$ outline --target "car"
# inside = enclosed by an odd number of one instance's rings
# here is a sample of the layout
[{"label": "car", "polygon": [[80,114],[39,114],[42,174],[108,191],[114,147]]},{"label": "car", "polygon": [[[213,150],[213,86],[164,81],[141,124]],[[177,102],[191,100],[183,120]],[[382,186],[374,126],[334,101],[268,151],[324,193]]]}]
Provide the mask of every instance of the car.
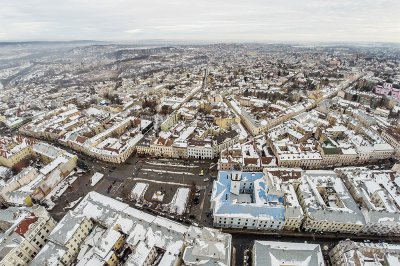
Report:
[{"label": "car", "polygon": [[195,215],[191,214],[189,216],[190,219],[195,219],[197,217]]},{"label": "car", "polygon": [[207,178],[203,179],[204,182],[208,182],[209,180],[209,178]]}]

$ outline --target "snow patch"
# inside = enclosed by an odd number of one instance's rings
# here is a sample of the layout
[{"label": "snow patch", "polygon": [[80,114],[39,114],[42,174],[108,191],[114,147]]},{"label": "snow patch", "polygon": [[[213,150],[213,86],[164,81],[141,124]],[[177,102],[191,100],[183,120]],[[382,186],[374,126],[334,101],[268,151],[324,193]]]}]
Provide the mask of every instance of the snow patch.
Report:
[{"label": "snow patch", "polygon": [[91,181],[91,185],[92,187],[96,185],[104,176],[105,175],[98,172],[97,172],[92,176]]}]

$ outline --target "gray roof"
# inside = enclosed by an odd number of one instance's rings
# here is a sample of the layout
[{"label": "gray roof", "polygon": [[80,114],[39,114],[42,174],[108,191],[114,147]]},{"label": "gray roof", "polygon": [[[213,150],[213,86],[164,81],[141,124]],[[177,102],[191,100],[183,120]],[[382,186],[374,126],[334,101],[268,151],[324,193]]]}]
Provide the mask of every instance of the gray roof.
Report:
[{"label": "gray roof", "polygon": [[57,225],[53,230],[49,236],[49,239],[53,241],[62,245],[65,245],[71,238],[79,227],[80,225],[86,217],[82,215],[77,214],[73,214],[70,210]]},{"label": "gray roof", "polygon": [[66,251],[67,250],[63,247],[51,242],[48,242],[40,251],[32,261],[30,265],[40,266],[38,265],[54,266],[52,265],[56,266],[59,265],[58,263],[64,255]]},{"label": "gray roof", "polygon": [[254,260],[253,265],[258,266],[262,266],[267,265],[271,266],[290,265],[315,266],[325,266],[320,246],[317,244],[295,243],[287,242],[265,241],[255,241],[253,250],[254,254]]}]

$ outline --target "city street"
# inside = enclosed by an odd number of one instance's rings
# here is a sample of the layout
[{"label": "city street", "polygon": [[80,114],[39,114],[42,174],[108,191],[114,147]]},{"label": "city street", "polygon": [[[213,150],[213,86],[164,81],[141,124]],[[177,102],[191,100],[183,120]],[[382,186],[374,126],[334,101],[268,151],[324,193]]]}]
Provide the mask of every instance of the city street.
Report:
[{"label": "city street", "polygon": [[244,257],[244,252],[247,250],[252,250],[254,240],[267,241],[284,241],[298,243],[320,244],[326,264],[329,265],[328,254],[329,250],[341,240],[350,239],[356,241],[384,242],[394,244],[400,244],[400,238],[376,236],[346,236],[342,234],[317,234],[301,232],[284,232],[274,233],[254,231],[254,232],[226,229],[222,231],[232,234],[232,244],[235,249],[235,255],[236,265],[243,265]]}]

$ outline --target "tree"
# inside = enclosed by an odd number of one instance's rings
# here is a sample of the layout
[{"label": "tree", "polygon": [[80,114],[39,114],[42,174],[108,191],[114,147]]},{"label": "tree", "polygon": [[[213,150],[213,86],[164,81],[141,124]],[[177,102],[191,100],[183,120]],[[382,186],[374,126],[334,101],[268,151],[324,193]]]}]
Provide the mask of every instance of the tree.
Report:
[{"label": "tree", "polygon": [[163,105],[161,108],[160,114],[161,113],[162,115],[166,115],[171,113],[172,112],[172,108],[171,107],[167,105]]},{"label": "tree", "polygon": [[110,101],[111,104],[115,104],[119,105],[122,104],[122,100],[120,99],[119,95],[115,93],[116,94],[112,94],[108,92],[107,92],[105,93],[104,94],[104,98]]},{"label": "tree", "polygon": [[247,87],[243,93],[243,96],[246,97],[250,96],[250,93],[248,88]]}]

